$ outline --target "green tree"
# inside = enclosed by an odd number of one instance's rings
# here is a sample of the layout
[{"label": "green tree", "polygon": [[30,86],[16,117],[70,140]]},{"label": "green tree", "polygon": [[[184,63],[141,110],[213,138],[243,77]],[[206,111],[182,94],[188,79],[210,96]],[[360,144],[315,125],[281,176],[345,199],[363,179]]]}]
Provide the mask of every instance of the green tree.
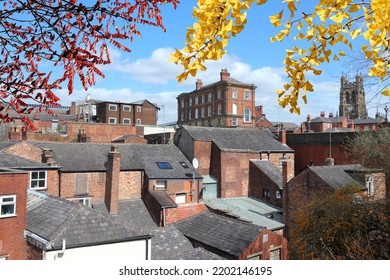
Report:
[{"label": "green tree", "polygon": [[389,201],[368,201],[363,196],[362,200],[356,200],[356,188],[352,187],[346,187],[335,191],[333,195],[321,200],[314,201],[293,214],[293,222],[289,230],[289,245],[290,259],[321,260],[357,260],[390,259],[390,214]]}]

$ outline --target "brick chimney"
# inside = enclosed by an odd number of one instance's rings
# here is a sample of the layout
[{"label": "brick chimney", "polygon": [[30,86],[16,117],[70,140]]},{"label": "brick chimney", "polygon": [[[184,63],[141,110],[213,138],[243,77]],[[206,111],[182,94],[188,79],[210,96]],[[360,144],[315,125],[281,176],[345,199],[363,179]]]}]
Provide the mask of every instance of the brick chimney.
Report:
[{"label": "brick chimney", "polygon": [[334,158],[326,158],[325,161],[325,165],[328,166],[334,166]]},{"label": "brick chimney", "polygon": [[257,115],[262,116],[263,114],[263,106],[261,105],[257,106],[254,108],[256,109]]},{"label": "brick chimney", "polygon": [[23,140],[22,133],[22,129],[21,129],[16,126],[11,126],[13,127],[10,127],[9,135],[8,136],[9,140],[19,141]]},{"label": "brick chimney", "polygon": [[199,90],[203,85],[202,80],[201,79],[197,79],[196,84],[196,90]]},{"label": "brick chimney", "polygon": [[333,118],[334,117],[333,112],[330,112],[329,114],[329,118]]},{"label": "brick chimney", "polygon": [[108,157],[106,169],[106,180],[105,199],[105,203],[109,213],[114,215],[118,213],[118,202],[119,188],[120,168],[120,164],[121,156],[118,150],[117,146],[113,145],[110,152],[108,153]]},{"label": "brick chimney", "polygon": [[221,81],[225,81],[229,79],[230,78],[230,74],[226,68],[225,69],[221,69],[220,75]]},{"label": "brick chimney", "polygon": [[88,142],[88,140],[86,132],[84,128],[80,128],[79,131],[78,136],[78,140],[76,141],[81,142]]},{"label": "brick chimney", "polygon": [[74,116],[76,115],[76,102],[72,101],[71,104],[71,106],[69,110],[69,115]]},{"label": "brick chimney", "polygon": [[326,112],[322,111],[321,110],[320,117],[325,117],[325,113]]},{"label": "brick chimney", "polygon": [[41,154],[42,160],[41,158],[42,163],[45,163],[50,166],[57,166],[57,164],[54,160],[54,154],[52,149],[48,148],[43,148],[42,151],[42,156]]},{"label": "brick chimney", "polygon": [[279,131],[279,140],[282,144],[286,144],[286,130],[282,129],[280,130]]}]

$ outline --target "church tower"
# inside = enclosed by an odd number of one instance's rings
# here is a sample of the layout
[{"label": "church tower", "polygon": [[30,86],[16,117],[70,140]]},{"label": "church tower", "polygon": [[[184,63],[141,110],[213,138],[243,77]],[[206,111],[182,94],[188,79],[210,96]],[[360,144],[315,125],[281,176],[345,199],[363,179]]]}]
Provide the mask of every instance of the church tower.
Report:
[{"label": "church tower", "polygon": [[341,78],[340,98],[339,113],[340,116],[346,116],[352,119],[363,119],[367,118],[367,111],[365,103],[365,94],[363,84],[363,78],[361,74],[357,74],[354,82],[350,82],[347,77],[343,74]]}]

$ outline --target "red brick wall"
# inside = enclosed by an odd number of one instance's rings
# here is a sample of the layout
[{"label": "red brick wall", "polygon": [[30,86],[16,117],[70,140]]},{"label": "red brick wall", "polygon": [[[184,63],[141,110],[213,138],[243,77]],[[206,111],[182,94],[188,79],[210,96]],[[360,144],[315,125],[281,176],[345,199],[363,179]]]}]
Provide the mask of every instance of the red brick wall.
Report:
[{"label": "red brick wall", "polygon": [[65,125],[67,126],[67,131],[68,137],[70,142],[76,142],[79,131],[82,127],[85,131],[86,135],[91,143],[110,143],[111,141],[124,135],[136,135],[136,127],[128,125],[113,124],[99,123],[85,123],[69,122]]},{"label": "red brick wall", "polygon": [[141,198],[142,180],[142,175],[141,171],[122,171],[120,172],[119,193],[119,200],[138,198]]},{"label": "red brick wall", "polygon": [[[251,162],[249,172],[249,188],[248,195],[267,202],[282,208],[282,199],[276,199],[276,192],[279,191],[279,186],[260,170]],[[263,188],[269,189],[269,198],[263,197]]]},{"label": "red brick wall", "polygon": [[[245,260],[252,255],[260,253],[261,260],[270,260],[270,251],[274,250],[279,249],[281,250],[280,255],[281,260],[288,260],[288,244],[287,239],[280,235],[267,229],[263,229],[261,233],[244,251],[239,257],[240,260]],[[263,239],[266,234],[267,238]]]},{"label": "red brick wall", "polygon": [[212,142],[208,142],[194,141],[194,157],[198,159],[199,165],[199,167],[196,171],[202,175],[208,175],[210,174],[210,170],[211,152]]},{"label": "red brick wall", "polygon": [[[202,181],[199,181],[199,189],[198,186],[198,180],[195,180],[194,186],[192,180],[168,180],[166,184],[166,192],[174,202],[176,199],[176,194],[179,193],[185,193],[187,194],[186,199],[186,203],[197,202],[198,196],[198,190],[200,191],[201,190],[203,186]],[[149,188],[153,190],[153,186],[156,182],[156,180],[149,180]],[[192,187],[192,192],[191,191],[191,185]],[[192,193],[192,198],[190,194]]]},{"label": "red brick wall", "polygon": [[308,203],[313,200],[320,199],[326,197],[334,192],[334,189],[330,186],[318,176],[312,172],[308,172],[305,170],[299,174],[294,178],[288,182],[283,194],[286,195],[286,206],[284,210],[284,223],[287,224],[287,232],[293,221],[294,217],[294,212],[301,209]]},{"label": "red brick wall", "polygon": [[43,258],[43,254],[42,250],[35,246],[29,243],[27,245],[27,259],[30,260],[42,260]]},{"label": "red brick wall", "polygon": [[0,173],[0,195],[16,195],[16,216],[0,218],[0,253],[11,260],[23,260],[27,259],[27,244],[24,238],[24,231],[26,228],[26,217],[27,195],[26,191],[29,183],[29,177],[28,173]]}]

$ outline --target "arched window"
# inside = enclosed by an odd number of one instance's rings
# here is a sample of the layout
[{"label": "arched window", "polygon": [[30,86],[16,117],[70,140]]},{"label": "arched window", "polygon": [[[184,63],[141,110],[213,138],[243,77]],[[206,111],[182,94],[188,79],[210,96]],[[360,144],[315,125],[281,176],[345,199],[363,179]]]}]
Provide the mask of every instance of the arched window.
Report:
[{"label": "arched window", "polygon": [[248,123],[249,122],[251,121],[251,112],[250,108],[246,107],[244,110],[244,122]]}]

